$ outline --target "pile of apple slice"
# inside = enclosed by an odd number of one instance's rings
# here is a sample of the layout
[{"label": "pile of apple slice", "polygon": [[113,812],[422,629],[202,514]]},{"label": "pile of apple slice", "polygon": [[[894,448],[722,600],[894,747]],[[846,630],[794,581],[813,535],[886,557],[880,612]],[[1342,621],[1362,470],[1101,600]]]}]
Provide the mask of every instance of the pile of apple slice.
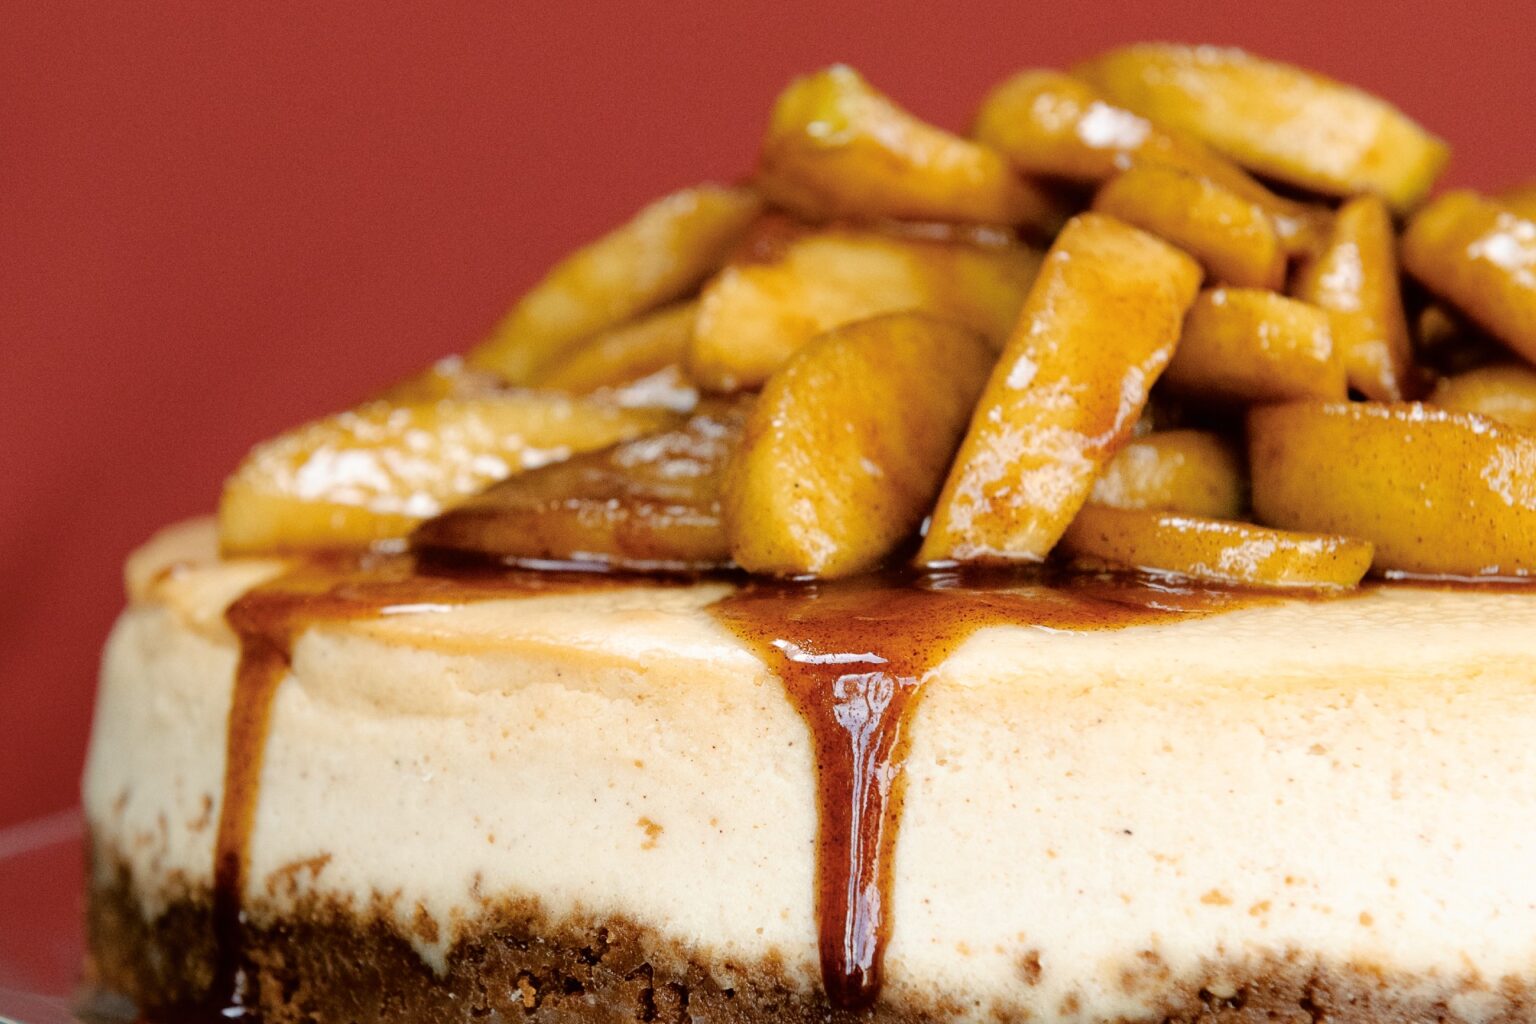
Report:
[{"label": "pile of apple slice", "polygon": [[400,385],[373,402],[260,445],[228,481],[220,510],[228,554],[401,544],[525,565],[579,564],[630,570],[738,568],[778,576],[843,577],[909,559],[922,566],[1065,561],[1254,586],[1348,588],[1366,575],[1536,576],[1536,188],[1491,198],[1455,191],[1424,203],[1448,150],[1392,106],[1343,84],[1234,50],[1143,44],[1110,52],[1069,72],[1024,71],[986,96],[969,139],[923,123],[843,66],[794,81],[778,99],[751,184],[690,188],[664,198],[554,267],[481,345]]}]

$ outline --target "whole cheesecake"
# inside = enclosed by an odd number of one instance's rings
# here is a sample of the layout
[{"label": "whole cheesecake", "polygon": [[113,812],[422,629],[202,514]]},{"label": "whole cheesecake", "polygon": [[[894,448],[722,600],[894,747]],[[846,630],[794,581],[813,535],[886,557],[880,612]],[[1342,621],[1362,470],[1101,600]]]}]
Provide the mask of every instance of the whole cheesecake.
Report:
[{"label": "whole cheesecake", "polygon": [[752,182],[679,190],[557,264],[483,343],[355,407],[261,443],[227,480],[216,518],[169,528],[129,559],[128,606],[108,642],[86,774],[91,979],[156,1024],[403,1024],[407,1022],[1226,1022],[1511,1024],[1536,1020],[1536,209],[1536,191],[1426,198],[1447,149],[1392,106],[1342,84],[1229,49],[1151,45],[1116,50],[1067,73],[1024,71],[988,94],[968,139],[920,122],[844,66],[793,81],[778,101]]},{"label": "whole cheesecake", "polygon": [[[848,799],[847,783],[892,789],[877,890],[886,931],[877,1019],[914,1020],[1528,1020],[1536,958],[1536,792],[1536,617],[1529,594],[1378,586],[1341,599],[1212,602],[1176,592],[1094,593],[982,625],[935,663],[903,715],[900,781],[883,772],[872,742],[854,780],[830,771],[776,667],[721,619],[739,584],[582,584],[498,595],[469,581],[391,578],[374,614],[304,628],[271,707],[234,937],[255,1010],[271,1020],[471,1020],[490,1015],[589,1020],[812,1020],[826,1018],[817,873],[849,882],[847,850],[818,838],[818,799]],[[219,560],[209,523],[191,523],[156,537],[129,564],[130,605],[109,643],[85,789],[92,839],[91,936],[100,978],[150,1008],[198,1006],[221,974],[215,852],[226,805],[226,733],[241,645],[222,612],[247,589],[284,571],[278,560]],[[877,600],[863,629],[873,651],[884,644]],[[779,623],[787,642],[817,639],[791,616]]]}]

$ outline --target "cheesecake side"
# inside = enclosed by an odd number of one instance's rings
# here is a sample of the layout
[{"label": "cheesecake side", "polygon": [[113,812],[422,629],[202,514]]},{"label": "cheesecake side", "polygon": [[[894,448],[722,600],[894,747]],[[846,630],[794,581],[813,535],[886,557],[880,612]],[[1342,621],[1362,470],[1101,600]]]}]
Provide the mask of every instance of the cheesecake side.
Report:
[{"label": "cheesecake side", "polygon": [[[1536,937],[1536,833],[1536,601],[1517,593],[1384,588],[1332,601],[1280,601],[1190,621],[1081,634],[1002,626],[975,634],[941,665],[912,716],[881,1016],[893,1019],[1192,1019],[1207,1009],[1367,1020],[1426,1014],[1456,1021],[1522,1020]],[[300,638],[276,701],[250,854],[247,951],[268,975],[266,1013],[353,1019],[339,992],[372,984],[382,1013],[462,1020],[479,1005],[595,1020],[649,1004],[654,1019],[739,1019],[821,1015],[814,906],[815,768],[804,727],[769,670],[704,610],[730,588],[709,584],[521,598],[315,628]],[[103,980],[152,1005],[186,997],[210,976],[212,862],[236,644],[220,617],[225,603],[282,568],[280,561],[218,562],[205,527],[154,542],[131,568],[133,598],[108,647],[85,788],[93,845],[93,950]]]}]

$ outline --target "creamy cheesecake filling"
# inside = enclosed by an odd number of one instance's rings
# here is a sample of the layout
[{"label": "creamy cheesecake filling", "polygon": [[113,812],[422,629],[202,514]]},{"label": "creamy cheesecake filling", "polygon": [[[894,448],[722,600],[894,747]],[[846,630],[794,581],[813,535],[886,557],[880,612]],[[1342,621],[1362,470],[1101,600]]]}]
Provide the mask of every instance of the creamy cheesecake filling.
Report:
[{"label": "creamy cheesecake filling", "polygon": [[[912,714],[897,842],[884,999],[891,1004],[955,993],[962,1017],[1007,1004],[1043,1017],[1132,1018],[1155,1012],[1171,986],[1195,979],[1220,998],[1224,982],[1269,961],[1345,965],[1456,993],[1466,1020],[1496,1012],[1501,982],[1529,978],[1536,953],[1536,775],[1536,616],[1529,595],[1387,588],[1332,602],[1286,601],[1189,621],[1088,633],[1002,626],[979,631],[942,662]],[[276,696],[250,849],[246,902],[253,921],[276,920],[318,900],[387,919],[437,971],[499,904],[531,899],[555,920],[625,919],[655,929],[717,968],[772,959],[803,992],[817,986],[815,765],[805,726],[766,664],[706,611],[726,586],[624,588],[423,610],[305,632]],[[220,619],[224,604],[283,565],[216,561],[197,531],[160,540],[131,567],[134,601],[109,643],[86,784],[86,804],[98,846],[113,851],[149,917],[191,893],[210,892],[236,642]]]}]

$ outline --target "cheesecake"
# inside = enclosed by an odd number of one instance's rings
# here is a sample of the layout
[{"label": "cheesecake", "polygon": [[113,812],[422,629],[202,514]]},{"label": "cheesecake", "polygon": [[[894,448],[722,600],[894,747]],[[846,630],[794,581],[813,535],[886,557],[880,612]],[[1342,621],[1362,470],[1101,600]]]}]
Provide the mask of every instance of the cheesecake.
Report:
[{"label": "cheesecake", "polygon": [[988,94],[969,139],[920,122],[845,66],[793,81],[777,102],[753,180],[668,195],[554,267],[483,343],[354,408],[264,441],[229,476],[216,515],[167,527],[127,560],[127,605],[107,641],[86,770],[88,979],[156,1024],[234,1019],[281,1024],[488,1020],[692,1022],[1519,1022],[1536,1015],[1536,613],[1536,213],[1521,197],[1427,196],[1446,147],[1392,106],[1342,84],[1233,50],[1153,45],[1120,49],[1065,72],[1023,72]]},{"label": "cheesecake", "polygon": [[[1536,599],[1522,592],[1379,586],[1345,598],[1214,601],[1196,592],[1093,590],[1002,595],[982,626],[936,591],[924,596],[924,628],[950,648],[915,681],[881,669],[889,625],[911,614],[877,597],[820,656],[860,682],[837,707],[868,716],[867,745],[822,748],[851,734],[808,732],[802,706],[730,610],[759,622],[775,606],[786,643],[823,640],[774,595],[754,611],[739,584],[567,584],[544,592],[504,580],[505,594],[452,582],[394,588],[368,617],[318,622],[298,635],[270,711],[233,932],[261,1016],[272,1020],[459,1019],[535,1013],[548,1019],[824,1020],[822,886],[871,882],[884,945],[876,1019],[1015,1020],[1527,1020],[1536,973],[1536,877],[1519,867],[1536,857]],[[207,522],[177,526],[138,551],[130,566],[130,604],[108,646],[84,793],[92,838],[91,927],[100,978],[148,1007],[194,1006],[221,972],[215,856],[226,799],[226,726],[237,691],[240,640],[222,615],[247,589],[284,571],[280,561],[220,560]],[[818,805],[851,799],[855,787],[884,821],[858,833],[880,843],[870,880],[818,832]]]}]

